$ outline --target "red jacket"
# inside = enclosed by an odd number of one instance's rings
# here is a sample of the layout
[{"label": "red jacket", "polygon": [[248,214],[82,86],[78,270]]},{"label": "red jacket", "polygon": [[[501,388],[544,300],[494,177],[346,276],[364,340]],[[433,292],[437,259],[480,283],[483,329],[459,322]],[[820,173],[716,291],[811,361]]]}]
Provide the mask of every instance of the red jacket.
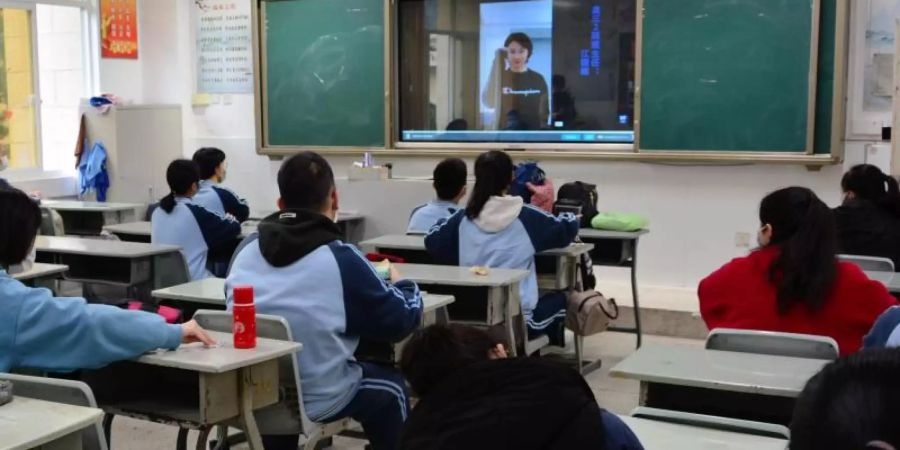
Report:
[{"label": "red jacket", "polygon": [[752,252],[746,257],[736,258],[700,282],[698,292],[702,317],[710,330],[717,328],[749,329],[830,336],[837,341],[842,355],[851,354],[860,349],[863,337],[871,328],[875,321],[888,307],[896,305],[897,301],[880,282],[871,280],[854,264],[839,261],[837,278],[832,293],[823,308],[817,312],[812,312],[803,304],[794,305],[784,316],[778,313],[776,298],[776,286],[769,281],[769,268],[779,253],[776,246]]}]

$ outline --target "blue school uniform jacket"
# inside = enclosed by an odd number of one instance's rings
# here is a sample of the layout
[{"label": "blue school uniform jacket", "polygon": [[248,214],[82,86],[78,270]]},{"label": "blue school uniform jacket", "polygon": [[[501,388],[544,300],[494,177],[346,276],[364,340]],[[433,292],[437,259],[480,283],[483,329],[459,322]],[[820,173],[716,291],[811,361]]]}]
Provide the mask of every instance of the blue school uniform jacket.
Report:
[{"label": "blue school uniform jacket", "polygon": [[887,309],[877,320],[868,335],[864,337],[863,348],[870,348],[900,347],[900,306],[895,306]]},{"label": "blue school uniform jacket", "polygon": [[319,421],[329,418],[344,409],[355,396],[362,378],[362,369],[353,358],[360,338],[397,343],[418,327],[422,313],[422,299],[416,284],[410,281],[400,281],[393,285],[382,280],[371,265],[355,248],[340,241],[341,232],[335,223],[323,215],[303,210],[284,210],[261,221],[258,233],[247,238],[241,245],[234,259],[226,281],[227,304],[230,310],[233,304],[233,288],[248,285],[254,287],[256,313],[283,316],[289,323],[295,341],[303,343],[305,349],[297,355],[305,409],[312,420]]},{"label": "blue school uniform jacket", "polygon": [[48,289],[28,287],[9,276],[5,270],[0,269],[0,300],[4,309],[0,316],[0,372],[7,372],[15,368],[28,368],[65,372],[83,368],[98,368],[115,361],[134,358],[146,352],[160,348],[175,349],[180,345],[182,338],[181,325],[167,325],[161,316],[139,311],[130,311],[107,305],[87,304],[83,298],[55,298]]},{"label": "blue school uniform jacket", "polygon": [[241,232],[240,222],[208,210],[194,203],[189,198],[177,197],[175,207],[171,213],[166,213],[161,207],[156,209],[152,214],[151,241],[156,244],[178,245],[188,264],[191,280],[209,278],[213,276],[207,268],[207,257],[209,249],[220,246],[237,239]]},{"label": "blue school uniform jacket", "polygon": [[195,204],[202,206],[208,210],[222,215],[229,214],[233,216],[240,222],[246,221],[249,217],[250,212],[248,203],[232,191],[209,180],[203,180],[199,182],[199,189],[196,195],[192,199]]},{"label": "blue school uniform jacket", "polygon": [[407,233],[412,234],[426,234],[439,220],[448,218],[460,208],[456,203],[449,201],[437,200],[433,200],[414,209],[410,217]]},{"label": "blue school uniform jacket", "polygon": [[536,253],[546,250],[568,246],[576,237],[579,230],[579,220],[573,215],[568,213],[555,217],[531,205],[525,205],[520,197],[510,196],[493,196],[485,205],[477,219],[471,221],[463,208],[448,219],[437,224],[424,239],[428,250],[438,261],[455,265],[529,270],[529,276],[519,285],[524,318],[529,319],[538,302],[539,294],[534,259]]}]

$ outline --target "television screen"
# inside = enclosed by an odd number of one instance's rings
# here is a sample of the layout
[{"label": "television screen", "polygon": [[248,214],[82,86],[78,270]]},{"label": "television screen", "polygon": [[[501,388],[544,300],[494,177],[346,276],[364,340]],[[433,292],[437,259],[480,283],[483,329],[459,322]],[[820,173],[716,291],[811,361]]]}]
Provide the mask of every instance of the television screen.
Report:
[{"label": "television screen", "polygon": [[400,140],[406,142],[633,143],[635,50],[635,0],[400,0],[398,12],[398,76]]}]

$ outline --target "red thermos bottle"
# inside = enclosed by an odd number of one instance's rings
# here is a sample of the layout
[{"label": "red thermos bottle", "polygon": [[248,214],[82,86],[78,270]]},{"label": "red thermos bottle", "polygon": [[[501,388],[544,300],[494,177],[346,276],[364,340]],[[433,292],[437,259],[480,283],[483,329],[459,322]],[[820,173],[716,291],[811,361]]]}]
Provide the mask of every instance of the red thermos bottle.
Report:
[{"label": "red thermos bottle", "polygon": [[254,292],[252,286],[236,286],[233,291],[233,325],[234,347],[240,349],[248,349],[256,347],[256,314],[254,302]]}]

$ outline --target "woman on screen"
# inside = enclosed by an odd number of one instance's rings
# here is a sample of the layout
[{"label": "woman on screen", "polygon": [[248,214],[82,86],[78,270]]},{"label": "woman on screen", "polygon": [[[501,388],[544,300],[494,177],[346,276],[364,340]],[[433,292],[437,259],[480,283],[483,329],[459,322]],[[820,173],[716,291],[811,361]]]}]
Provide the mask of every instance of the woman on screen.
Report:
[{"label": "woman on screen", "polygon": [[548,123],[549,113],[548,86],[544,76],[528,68],[528,63],[533,54],[533,43],[528,35],[516,32],[509,35],[505,41],[504,48],[497,49],[489,81],[481,98],[485,104],[496,111],[497,130],[539,130],[545,128]]}]

